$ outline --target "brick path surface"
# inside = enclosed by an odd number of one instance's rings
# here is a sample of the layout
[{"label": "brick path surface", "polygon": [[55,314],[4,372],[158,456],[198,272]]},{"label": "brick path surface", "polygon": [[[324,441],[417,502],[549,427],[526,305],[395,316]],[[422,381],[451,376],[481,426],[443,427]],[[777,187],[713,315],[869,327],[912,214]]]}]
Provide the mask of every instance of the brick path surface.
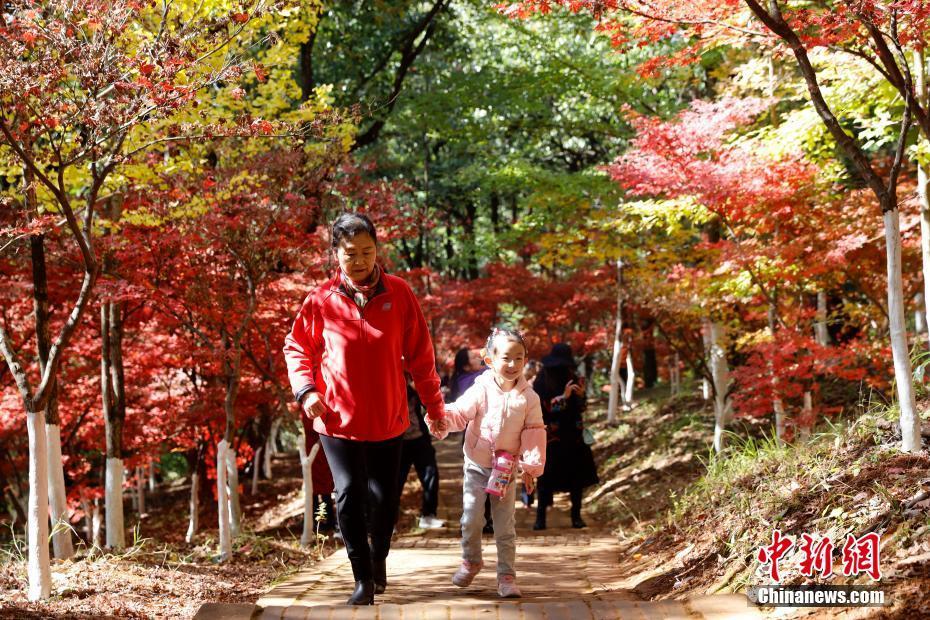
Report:
[{"label": "brick path surface", "polygon": [[[580,531],[569,527],[567,496],[557,497],[556,504],[549,512],[549,529],[535,533],[531,528],[535,513],[517,502],[517,581],[524,594],[522,599],[501,600],[496,593],[496,552],[492,535],[484,536],[484,568],[469,588],[456,588],[450,578],[460,562],[461,464],[460,440],[454,436],[436,444],[441,472],[440,517],[447,520],[446,529],[425,531],[417,530],[397,535],[388,558],[388,587],[384,595],[376,595],[376,606],[352,607],[344,604],[354,584],[345,551],[341,548],[321,563],[293,575],[267,592],[257,603],[250,618],[269,619],[491,620],[686,619],[762,618],[761,614],[740,595],[711,596],[680,601],[642,601],[623,586],[615,568],[617,564],[616,539],[588,519],[589,527]],[[404,492],[416,492],[418,485],[411,478]]]}]

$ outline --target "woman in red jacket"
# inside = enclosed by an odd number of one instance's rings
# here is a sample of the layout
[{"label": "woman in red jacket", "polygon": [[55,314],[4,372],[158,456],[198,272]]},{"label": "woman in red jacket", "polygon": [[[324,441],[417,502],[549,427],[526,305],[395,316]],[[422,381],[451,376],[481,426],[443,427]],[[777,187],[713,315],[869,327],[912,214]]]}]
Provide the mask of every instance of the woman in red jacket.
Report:
[{"label": "woman in red jacket", "polygon": [[397,480],[404,432],[409,423],[404,369],[408,370],[432,423],[443,425],[444,407],[431,339],[422,311],[408,283],[386,273],[377,265],[377,234],[371,221],[362,214],[343,214],[332,226],[332,246],[341,271],[332,279],[311,291],[302,305],[284,347],[290,382],[298,403],[318,433],[333,474],[337,496],[337,516],[357,586],[347,604],[373,604],[374,594],[383,592],[386,586],[386,562],[398,507]]}]

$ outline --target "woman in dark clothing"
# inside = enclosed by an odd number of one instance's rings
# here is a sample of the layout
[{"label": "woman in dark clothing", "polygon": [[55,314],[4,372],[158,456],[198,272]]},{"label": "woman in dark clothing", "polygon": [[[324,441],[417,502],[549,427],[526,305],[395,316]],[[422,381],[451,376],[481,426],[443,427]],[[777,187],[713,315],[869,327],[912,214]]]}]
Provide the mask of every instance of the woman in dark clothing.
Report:
[{"label": "woman in dark clothing", "polygon": [[576,373],[576,366],[569,344],[557,343],[542,361],[543,368],[532,385],[540,398],[547,430],[547,456],[544,474],[538,480],[537,518],[532,529],[537,530],[546,529],[546,509],[552,502],[552,495],[556,492],[569,492],[571,500],[571,520],[573,528],[582,528],[587,526],[581,517],[581,496],[584,488],[598,482],[596,467],[590,448],[584,441],[583,415],[586,405],[583,379],[579,379]]},{"label": "woman in dark clothing", "polygon": [[423,529],[439,529],[445,526],[445,522],[437,518],[439,491],[439,472],[435,451],[424,416],[422,403],[408,376],[407,395],[410,425],[404,434],[397,492],[401,495],[411,467],[414,467],[422,488],[421,515],[418,522],[419,527]]},{"label": "woman in dark clothing", "polygon": [[336,514],[356,583],[348,604],[373,604],[375,594],[386,590],[386,563],[398,507],[397,481],[401,458],[403,435],[409,425],[406,385],[401,358],[411,376],[433,426],[444,427],[444,407],[429,330],[416,297],[406,281],[384,272],[377,263],[378,248],[375,228],[367,216],[344,213],[332,226],[332,247],[340,269],[333,278],[309,292],[285,341],[284,351],[292,390],[304,416],[312,420],[332,471],[336,490]]}]

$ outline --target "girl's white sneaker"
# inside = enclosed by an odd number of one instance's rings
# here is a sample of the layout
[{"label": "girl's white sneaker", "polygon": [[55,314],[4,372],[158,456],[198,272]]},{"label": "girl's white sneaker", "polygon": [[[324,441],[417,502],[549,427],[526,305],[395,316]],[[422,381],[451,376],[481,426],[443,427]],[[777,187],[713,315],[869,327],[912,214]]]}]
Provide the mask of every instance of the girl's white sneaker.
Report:
[{"label": "girl's white sneaker", "polygon": [[519,598],[523,596],[521,591],[515,582],[515,577],[511,575],[501,575],[498,580],[498,593],[501,598]]}]

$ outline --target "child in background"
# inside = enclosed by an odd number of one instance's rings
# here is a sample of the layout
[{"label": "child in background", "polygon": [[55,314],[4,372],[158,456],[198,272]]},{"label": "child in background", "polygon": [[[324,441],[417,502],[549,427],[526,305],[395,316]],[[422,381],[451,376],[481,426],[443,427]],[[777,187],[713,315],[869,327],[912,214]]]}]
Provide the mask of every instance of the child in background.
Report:
[{"label": "child in background", "polygon": [[[447,405],[443,428],[433,425],[429,430],[442,439],[449,431],[465,429],[462,532],[463,562],[451,580],[457,587],[468,587],[482,567],[482,541],[483,507],[488,494],[486,490],[496,456],[505,452],[513,456],[523,473],[524,484],[532,491],[535,479],[544,471],[546,435],[539,398],[522,374],[527,352],[523,338],[516,332],[506,329],[495,328],[487,340],[485,361],[489,368],[476,379],[474,384],[452,404]],[[515,504],[516,484],[511,482],[499,498],[491,494],[491,506],[498,557],[497,570],[499,596],[506,598],[522,596],[515,580]]]}]

